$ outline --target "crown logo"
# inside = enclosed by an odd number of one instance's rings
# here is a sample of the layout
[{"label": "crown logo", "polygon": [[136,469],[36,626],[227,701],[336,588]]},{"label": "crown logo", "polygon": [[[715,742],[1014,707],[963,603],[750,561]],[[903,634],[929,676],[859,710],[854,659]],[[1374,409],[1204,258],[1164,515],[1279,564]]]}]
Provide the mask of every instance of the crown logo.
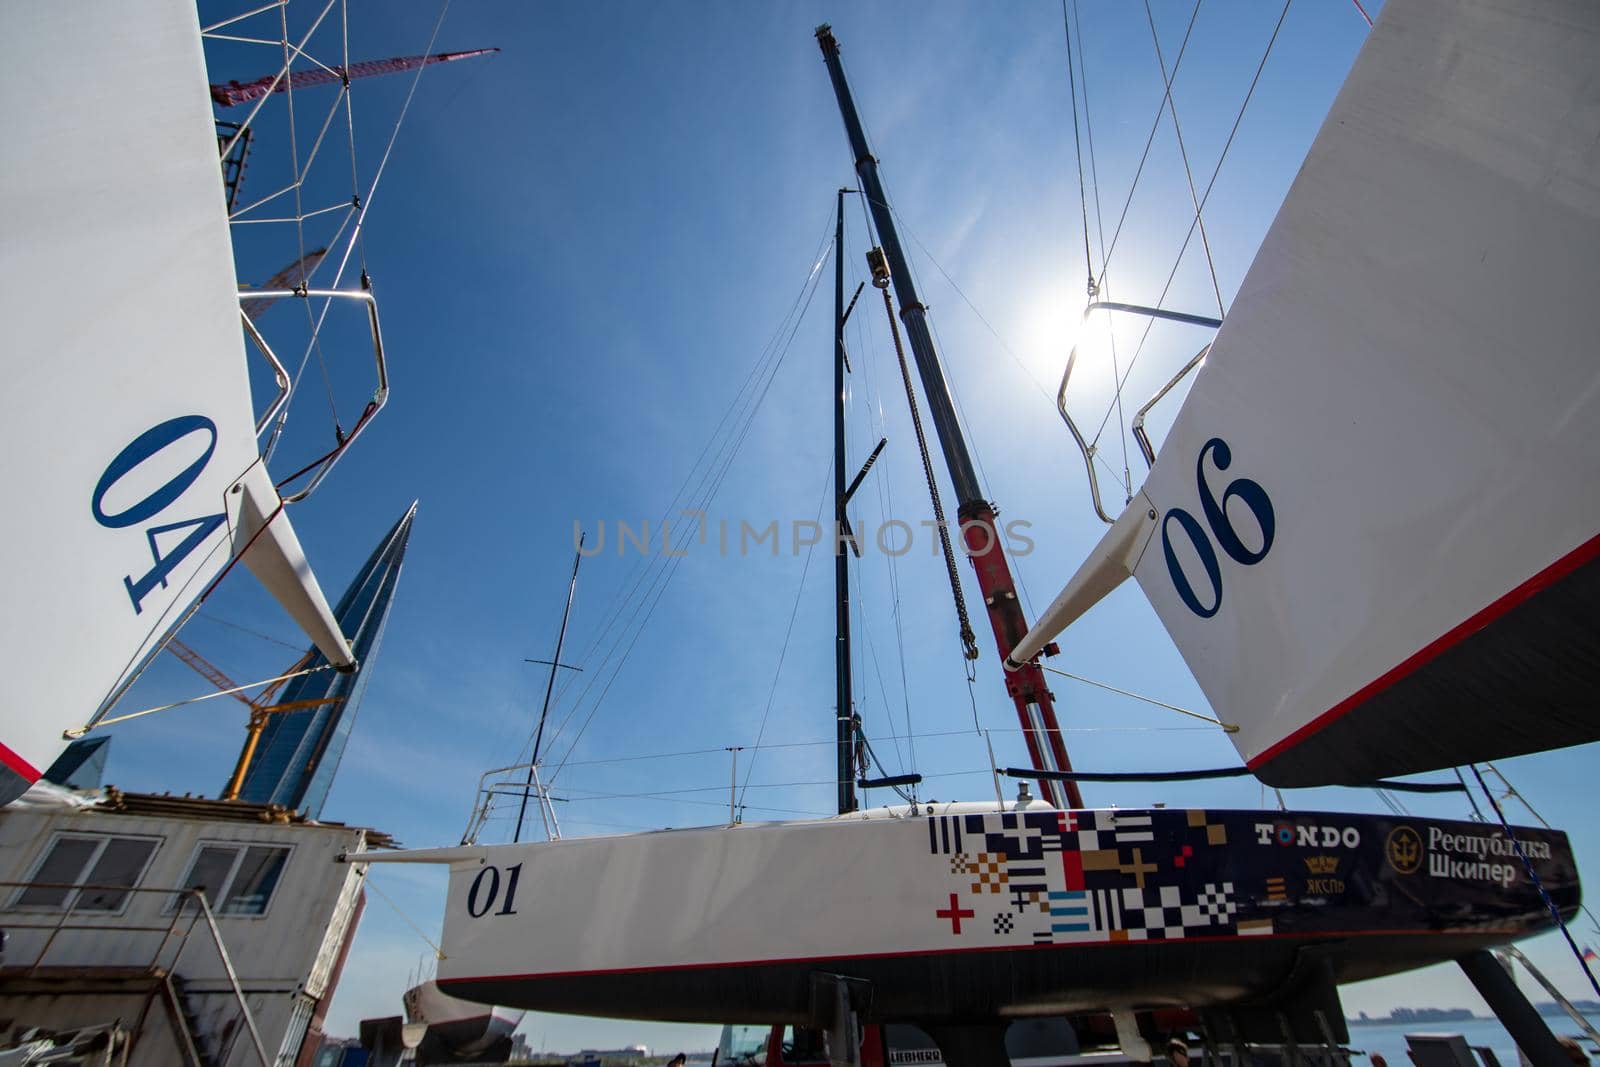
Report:
[{"label": "crown logo", "polygon": [[1304,859],[1309,873],[1316,875],[1330,875],[1336,873],[1340,859],[1335,856],[1315,856]]}]

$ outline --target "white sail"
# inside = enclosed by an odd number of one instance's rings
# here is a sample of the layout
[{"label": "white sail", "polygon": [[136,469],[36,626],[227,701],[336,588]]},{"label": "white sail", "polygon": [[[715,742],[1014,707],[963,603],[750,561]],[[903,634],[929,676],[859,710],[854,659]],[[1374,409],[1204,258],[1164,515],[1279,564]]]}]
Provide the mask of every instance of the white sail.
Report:
[{"label": "white sail", "polygon": [[1591,312],[1600,259],[1600,8],[1588,0],[1390,0],[1356,62],[1256,258],[1142,490],[1073,583],[1012,655],[1025,660],[1130,572],[1139,582],[1219,715],[1241,727],[1233,740],[1261,779],[1281,786],[1360,781],[1600,738],[1600,644],[1593,622],[1600,597],[1600,362]]},{"label": "white sail", "polygon": [[193,4],[178,0],[130,4],[7,4],[0,39],[0,129],[3,133],[0,198],[6,209],[6,240],[0,244],[0,314],[7,326],[7,411],[0,427],[7,518],[0,541],[13,569],[0,636],[7,657],[8,691],[0,719],[0,802],[11,799],[37,777],[62,748],[62,730],[86,722],[220,572],[241,553],[335,664],[349,664],[349,652],[293,534],[258,452],[234,270],[200,35]]}]

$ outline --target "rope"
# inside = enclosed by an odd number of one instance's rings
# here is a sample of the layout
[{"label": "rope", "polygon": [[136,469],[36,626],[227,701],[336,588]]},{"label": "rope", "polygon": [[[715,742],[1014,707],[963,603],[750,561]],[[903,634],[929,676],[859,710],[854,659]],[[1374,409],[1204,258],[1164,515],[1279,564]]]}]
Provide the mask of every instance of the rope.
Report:
[{"label": "rope", "polygon": [[441,947],[437,944],[401,909],[397,903],[382,890],[371,877],[369,869],[365,884],[395,911],[398,916],[433,950],[437,959],[442,960],[447,958]]},{"label": "rope", "polygon": [[888,290],[884,289],[882,294],[906,394],[913,426],[940,539],[944,560],[959,621],[960,636],[966,661],[975,661],[979,654],[976,641],[962,595],[959,572],[956,565],[948,528],[916,399],[916,394],[894,313],[892,299]]},{"label": "rope", "polygon": [[90,730],[224,696],[230,696],[249,690],[287,681],[300,676],[332,669],[332,665],[325,663],[319,666],[292,672],[272,678],[210,693],[139,711],[117,716],[100,719],[85,726],[65,731],[63,736],[76,739],[83,736]]},{"label": "rope", "polygon": [[1200,720],[1222,728],[1227,733],[1238,733],[1239,727],[1191,710],[1157,700],[1140,694],[1115,687],[1108,684],[1067,672],[1041,663],[1041,668],[1047,672],[1138,700]]},{"label": "rope", "polygon": [[1547,908],[1559,927],[1574,956],[1596,994],[1600,996],[1600,984],[1571,934],[1557,907],[1549,895],[1524,849],[1508,822],[1498,801],[1489,789],[1476,765],[1470,768],[1494,810],[1502,828],[1514,846],[1518,856]]}]

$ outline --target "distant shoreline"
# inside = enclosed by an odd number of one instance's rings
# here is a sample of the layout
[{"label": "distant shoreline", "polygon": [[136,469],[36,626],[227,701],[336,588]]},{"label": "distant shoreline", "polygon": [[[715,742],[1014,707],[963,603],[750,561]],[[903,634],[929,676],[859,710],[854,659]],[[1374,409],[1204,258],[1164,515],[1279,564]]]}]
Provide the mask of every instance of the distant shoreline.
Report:
[{"label": "distant shoreline", "polygon": [[[1498,1022],[1493,1015],[1479,1016],[1464,1008],[1451,1009],[1422,1008],[1418,1009],[1394,1009],[1407,1013],[1406,1017],[1385,1016],[1379,1017],[1347,1018],[1346,1023],[1353,1027],[1387,1025],[1426,1025],[1465,1022]],[[1550,1018],[1568,1018],[1566,1011],[1553,1002],[1545,1002],[1534,1005],[1540,1016]],[[1600,1014],[1600,1004],[1588,1000],[1575,1002],[1573,1007],[1586,1016]]]}]

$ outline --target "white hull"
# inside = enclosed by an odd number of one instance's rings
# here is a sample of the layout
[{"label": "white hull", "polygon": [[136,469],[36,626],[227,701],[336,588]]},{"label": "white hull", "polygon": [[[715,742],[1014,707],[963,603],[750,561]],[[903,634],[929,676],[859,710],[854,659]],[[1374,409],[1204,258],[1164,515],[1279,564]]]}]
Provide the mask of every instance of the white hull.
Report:
[{"label": "white hull", "polygon": [[[1340,939],[1334,962],[1342,980],[1355,980],[1448,959],[1482,943],[1502,943],[1549,925],[1542,899],[1503,861],[1463,874],[1421,866],[1431,831],[1485,836],[1483,826],[1345,815],[1183,811],[1056,811],[1036,802],[1023,813],[986,804],[943,805],[927,815],[885,809],[832,819],[389,854],[368,861],[449,863],[451,872],[438,981],[455,996],[540,1010],[690,1021],[801,1022],[808,1016],[810,974],[820,970],[870,980],[879,1018],[930,1021],[1108,1009],[1119,1002],[1153,1005],[1222,1003],[1278,988],[1305,942]],[[1545,843],[1541,876],[1563,908],[1576,909],[1577,878],[1563,834],[1528,831]],[[1387,836],[1408,834],[1424,842],[1418,865],[1404,871],[1385,861]]]}]

